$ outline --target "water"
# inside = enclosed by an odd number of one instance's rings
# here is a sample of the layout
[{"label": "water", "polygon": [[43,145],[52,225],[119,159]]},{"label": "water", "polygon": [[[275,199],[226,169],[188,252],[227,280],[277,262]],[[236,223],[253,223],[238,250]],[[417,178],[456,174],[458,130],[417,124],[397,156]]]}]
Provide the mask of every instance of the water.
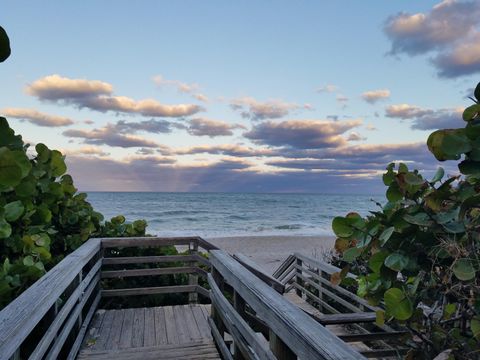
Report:
[{"label": "water", "polygon": [[104,214],[107,219],[120,214],[125,215],[127,220],[144,219],[148,222],[148,233],[161,236],[183,236],[198,235],[204,237],[263,235],[332,235],[331,222],[334,216],[347,214],[353,210],[365,216],[371,210],[378,209],[372,200],[381,201],[382,196],[354,195],[297,194],[202,193],[157,193],[135,192],[90,192],[87,197],[96,210]]}]

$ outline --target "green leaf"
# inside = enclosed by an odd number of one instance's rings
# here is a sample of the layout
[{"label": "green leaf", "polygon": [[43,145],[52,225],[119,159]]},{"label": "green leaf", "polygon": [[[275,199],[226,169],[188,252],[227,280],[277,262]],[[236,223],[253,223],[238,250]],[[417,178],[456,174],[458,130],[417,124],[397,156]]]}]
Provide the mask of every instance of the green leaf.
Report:
[{"label": "green leaf", "polygon": [[446,134],[442,142],[442,149],[446,155],[456,155],[466,153],[472,150],[472,146],[469,139],[466,135],[459,132],[451,133]]},{"label": "green leaf", "polygon": [[477,101],[480,101],[480,83],[478,83],[474,91],[474,95]]},{"label": "green leaf", "polygon": [[386,192],[386,196],[389,201],[391,202],[395,202],[403,199],[403,195],[400,189],[396,183],[392,183],[389,187]]},{"label": "green leaf", "polygon": [[392,253],[387,257],[385,258],[384,265],[389,268],[395,271],[400,271],[404,269],[408,264],[409,260],[408,257],[407,257],[400,253]]},{"label": "green leaf", "polygon": [[332,222],[332,228],[336,236],[341,237],[348,237],[352,235],[354,231],[354,229],[352,229],[350,221],[347,218],[343,217],[335,217]]},{"label": "green leaf", "polygon": [[395,230],[395,228],[393,227],[389,227],[385,229],[379,237],[380,244],[383,246],[390,238]]},{"label": "green leaf", "polygon": [[5,215],[5,219],[10,222],[16,221],[23,213],[24,211],[24,207],[21,201],[17,200],[9,203],[4,206]]},{"label": "green leaf", "polygon": [[480,162],[476,161],[464,160],[458,166],[459,169],[462,174],[467,175],[480,175]]},{"label": "green leaf", "polygon": [[426,182],[425,181],[422,177],[413,173],[406,173],[404,177],[406,183],[410,185],[421,185]]},{"label": "green leaf", "polygon": [[458,279],[463,281],[467,281],[472,279],[475,278],[475,270],[470,260],[465,258],[461,258],[457,260],[456,260],[452,268],[453,272]]},{"label": "green leaf", "polygon": [[343,260],[347,262],[352,262],[362,253],[362,249],[355,247],[348,249],[343,253]]},{"label": "green leaf", "polygon": [[388,313],[398,320],[406,320],[410,318],[413,314],[413,307],[412,303],[400,288],[392,288],[387,290],[384,294],[384,300],[386,309]]},{"label": "green leaf", "polygon": [[473,119],[477,116],[480,111],[480,106],[479,104],[475,104],[470,106],[465,109],[462,115],[463,120],[465,121],[469,121]]},{"label": "green leaf", "polygon": [[460,159],[460,154],[455,154],[453,155],[445,153],[443,147],[443,143],[444,139],[448,133],[452,131],[448,129],[446,130],[437,130],[430,134],[427,140],[427,145],[430,151],[434,155],[436,159],[440,161],[451,160],[456,160]]},{"label": "green leaf", "polygon": [[443,168],[441,167],[439,167],[436,172],[434,176],[431,181],[432,184],[438,182],[439,180],[440,182],[443,177],[445,172]]},{"label": "green leaf", "polygon": [[457,308],[457,304],[453,303],[448,303],[450,304],[446,304],[444,308],[444,319],[450,319],[451,317],[455,312]]},{"label": "green leaf", "polygon": [[375,323],[376,325],[381,327],[382,326],[385,324],[385,311],[381,310],[376,310],[376,319]]},{"label": "green leaf", "polygon": [[399,164],[398,173],[401,174],[399,173],[404,173],[404,174],[408,173],[408,168],[406,164],[402,163]]},{"label": "green leaf", "polygon": [[36,150],[38,155],[36,159],[42,163],[47,163],[50,158],[50,153],[51,153],[47,146],[42,143],[38,143],[35,147]]},{"label": "green leaf", "polygon": [[429,218],[428,214],[421,212],[423,213],[418,213],[414,215],[405,214],[403,217],[404,220],[411,224],[413,224],[421,226],[430,226],[432,223],[431,219]]},{"label": "green leaf", "polygon": [[478,340],[480,340],[480,317],[478,316],[477,316],[473,318],[470,323],[470,328],[474,337]]},{"label": "green leaf", "polygon": [[51,153],[51,158],[52,174],[54,177],[58,177],[62,175],[66,172],[66,166],[63,155],[58,151],[56,150],[52,150]]},{"label": "green leaf", "polygon": [[5,30],[0,25],[0,62],[3,62],[9,57],[11,53],[10,42],[7,34]]},{"label": "green leaf", "polygon": [[26,266],[33,266],[35,262],[34,261],[33,257],[29,255],[30,256],[26,256],[23,260],[23,264]]},{"label": "green leaf", "polygon": [[4,218],[0,218],[0,239],[3,238],[7,238],[11,235],[12,231],[12,229],[10,225]]},{"label": "green leaf", "polygon": [[371,270],[375,273],[379,273],[382,266],[383,266],[385,259],[389,254],[389,253],[385,251],[381,251],[376,253],[371,256],[368,262],[368,264]]},{"label": "green leaf", "polygon": [[12,151],[5,147],[0,148],[0,188],[4,187],[8,188],[17,185],[21,181],[22,177],[22,170],[20,166],[16,161]]}]

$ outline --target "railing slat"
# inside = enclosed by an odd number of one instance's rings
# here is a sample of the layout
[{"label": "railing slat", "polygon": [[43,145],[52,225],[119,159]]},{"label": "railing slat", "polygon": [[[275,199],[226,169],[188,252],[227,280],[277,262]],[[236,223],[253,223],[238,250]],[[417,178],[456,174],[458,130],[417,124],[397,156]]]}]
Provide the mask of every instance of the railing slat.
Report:
[{"label": "railing slat", "polygon": [[147,295],[157,294],[176,293],[192,292],[196,291],[197,286],[193,285],[179,285],[177,286],[149,287],[145,288],[116,289],[106,290],[101,290],[102,297],[126,296]]},{"label": "railing slat", "polygon": [[189,245],[193,241],[198,241],[198,237],[171,237],[167,238],[157,237],[126,237],[122,238],[101,238],[102,247],[105,248],[128,247],[157,247],[175,245]]},{"label": "railing slat", "polygon": [[0,312],[0,354],[8,359],[14,354],[17,349],[43,317],[54,304],[67,287],[75,278],[82,269],[93,257],[100,249],[100,241],[97,239],[91,239],[65,258],[45,275],[25,291],[16,299]]},{"label": "railing slat", "polygon": [[264,320],[270,328],[298,357],[306,359],[337,359],[350,360],[365,359],[358,352],[348,346],[328,330],[281,296],[274,290],[250,273],[244,267],[223,251],[212,250],[210,260],[212,265],[225,279],[245,300],[258,316]]},{"label": "railing slat", "polygon": [[102,271],[101,275],[102,279],[107,278],[122,278],[127,277],[150,276],[166,275],[175,274],[181,274],[200,273],[204,276],[204,271],[196,267],[192,266],[193,267],[170,267],[160,268],[138,269],[118,270],[114,270]]}]

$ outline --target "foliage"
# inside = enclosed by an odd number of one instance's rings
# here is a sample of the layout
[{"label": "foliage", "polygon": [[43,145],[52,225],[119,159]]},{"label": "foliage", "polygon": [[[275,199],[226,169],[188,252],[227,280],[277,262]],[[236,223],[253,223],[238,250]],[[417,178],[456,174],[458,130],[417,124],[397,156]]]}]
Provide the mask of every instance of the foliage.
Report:
[{"label": "foliage", "polygon": [[463,119],[466,123],[465,128],[437,130],[428,137],[428,148],[439,161],[460,160],[458,167],[461,175],[445,178],[444,170],[440,167],[431,180],[426,179],[416,170],[409,170],[405,164],[389,164],[382,180],[387,187],[386,193],[387,203],[363,219],[357,212],[333,219],[332,226],[337,238],[335,246],[346,266],[340,275],[344,275],[347,269],[355,268],[358,273],[357,293],[374,304],[384,303],[385,313],[378,313],[377,322],[388,321],[396,322],[406,326],[413,333],[409,344],[412,348],[410,355],[425,359],[432,358],[446,349],[452,349],[454,356],[459,359],[473,358],[480,350],[480,104],[480,83],[475,90],[475,104],[464,110]]},{"label": "foliage", "polygon": [[6,119],[0,117],[0,309],[6,305],[63,258],[67,254],[74,250],[91,237],[132,236],[140,236],[145,234],[146,222],[140,219],[128,225],[123,216],[114,217],[109,221],[103,222],[103,216],[92,208],[91,204],[86,201],[87,194],[77,192],[70,175],[65,174],[66,168],[64,157],[59,151],[51,150],[43,144],[37,144],[34,151],[30,151],[29,146],[10,128]]}]

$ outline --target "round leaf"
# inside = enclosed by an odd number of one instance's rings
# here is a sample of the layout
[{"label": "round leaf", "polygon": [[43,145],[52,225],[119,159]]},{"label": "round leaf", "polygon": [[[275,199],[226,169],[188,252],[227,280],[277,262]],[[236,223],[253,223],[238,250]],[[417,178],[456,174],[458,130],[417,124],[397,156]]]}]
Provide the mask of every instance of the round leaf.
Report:
[{"label": "round leaf", "polygon": [[400,271],[404,269],[408,264],[408,257],[404,256],[403,254],[397,253],[393,253],[386,257],[384,262],[385,266],[395,271]]},{"label": "round leaf", "polygon": [[333,220],[332,224],[332,228],[335,234],[339,237],[348,237],[352,235],[353,234],[353,230],[348,219],[343,217],[335,217]]},{"label": "round leaf", "polygon": [[387,227],[382,233],[379,238],[380,243],[382,246],[388,241],[395,230],[395,228],[393,227]]},{"label": "round leaf", "polygon": [[9,57],[11,53],[10,42],[7,34],[5,30],[0,26],[0,62],[4,61]]},{"label": "round leaf", "polygon": [[0,218],[0,238],[7,238],[11,235],[12,229],[9,223],[4,220],[6,219]]},{"label": "round leaf", "polygon": [[5,205],[4,207],[5,215],[5,219],[10,222],[16,221],[23,213],[24,211],[24,207],[21,201],[17,200],[18,201],[11,202]]},{"label": "round leaf", "polygon": [[467,281],[472,279],[475,278],[475,270],[470,260],[465,258],[462,258],[457,260],[454,264],[452,268],[453,272],[458,279],[460,280]]},{"label": "round leaf", "polygon": [[33,266],[34,264],[35,263],[33,257],[29,255],[30,256],[26,256],[23,260],[23,264],[26,266]]},{"label": "round leaf", "polygon": [[413,312],[413,307],[412,303],[406,296],[402,290],[397,288],[391,288],[384,293],[384,299],[387,312],[398,320],[407,320],[412,316]]}]

